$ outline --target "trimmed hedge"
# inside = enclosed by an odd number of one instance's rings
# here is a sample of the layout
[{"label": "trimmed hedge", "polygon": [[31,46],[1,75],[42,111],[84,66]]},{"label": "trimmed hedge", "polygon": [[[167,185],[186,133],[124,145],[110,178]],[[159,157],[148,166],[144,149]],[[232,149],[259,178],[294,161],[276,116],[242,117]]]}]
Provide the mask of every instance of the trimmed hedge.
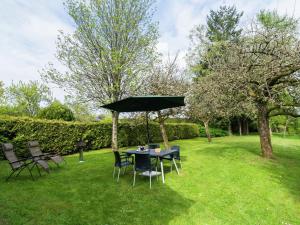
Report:
[{"label": "trimmed hedge", "polygon": [[[58,121],[50,120],[34,119],[18,117],[0,117],[0,142],[12,142],[16,148],[18,154],[22,156],[26,156],[28,151],[26,145],[29,140],[38,140],[43,150],[52,153],[58,153],[64,155],[76,152],[75,144],[82,137],[86,144],[87,144],[86,149],[98,149],[111,146],[111,133],[112,125],[108,122],[95,122],[87,123]],[[144,144],[146,143],[146,129],[144,124],[138,124],[128,122],[119,124],[118,139],[120,147],[125,146],[132,146]],[[173,123],[171,124],[166,124],[166,127],[169,140],[193,138],[199,136],[199,130],[197,124],[187,123],[183,123],[177,124]],[[149,125],[152,142],[161,142],[162,140],[159,125],[155,123],[150,123]]]},{"label": "trimmed hedge", "polygon": [[[212,138],[213,137],[219,137],[228,136],[228,132],[218,128],[209,128],[209,130]],[[202,137],[206,137],[205,127],[204,127],[200,125],[199,126],[199,136]]]}]

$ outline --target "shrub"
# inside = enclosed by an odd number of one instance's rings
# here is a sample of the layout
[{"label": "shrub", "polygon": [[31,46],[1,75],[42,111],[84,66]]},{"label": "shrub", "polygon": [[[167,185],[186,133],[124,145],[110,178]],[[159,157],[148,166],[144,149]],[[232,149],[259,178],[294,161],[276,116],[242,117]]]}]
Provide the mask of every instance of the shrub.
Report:
[{"label": "shrub", "polygon": [[[213,137],[220,137],[227,136],[228,134],[228,132],[218,128],[209,128],[209,130],[212,138]],[[202,137],[206,137],[206,135],[205,128],[203,126],[199,125],[199,136]]]},{"label": "shrub", "polygon": [[[42,148],[47,152],[63,154],[70,154],[76,152],[75,146],[76,142],[82,138],[87,145],[87,149],[98,149],[111,146],[111,123],[107,122],[92,122],[88,123],[60,121],[56,120],[48,120],[12,117],[0,117],[0,142],[12,142],[15,146],[19,155],[26,156],[27,152],[27,142],[31,140],[35,140],[39,141]],[[146,143],[146,129],[144,124],[136,124],[128,122],[119,124],[119,131],[118,136],[119,146],[132,146],[144,144]],[[177,124],[171,123],[173,124],[166,124],[167,133],[170,140],[193,138],[199,135],[198,125],[194,124],[183,123]],[[149,123],[152,142],[159,142],[163,140],[160,133],[159,125],[155,123]]]},{"label": "shrub", "polygon": [[38,115],[39,118],[51,120],[58,120],[71,121],[75,120],[75,118],[73,112],[67,106],[62,104],[58,101],[54,101],[48,106],[40,110],[40,111]]}]

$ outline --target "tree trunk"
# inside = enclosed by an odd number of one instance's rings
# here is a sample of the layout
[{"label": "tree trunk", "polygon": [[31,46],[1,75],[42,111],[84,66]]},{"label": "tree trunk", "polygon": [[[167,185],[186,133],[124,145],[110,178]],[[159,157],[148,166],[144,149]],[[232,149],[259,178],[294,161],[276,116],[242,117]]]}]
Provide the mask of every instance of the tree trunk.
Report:
[{"label": "tree trunk", "polygon": [[204,121],[205,130],[207,138],[208,138],[208,142],[211,142],[211,135],[209,129],[209,121]]},{"label": "tree trunk", "polygon": [[117,139],[118,133],[118,124],[119,112],[117,112],[113,111],[112,114],[112,150],[114,151],[118,151],[118,137]]},{"label": "tree trunk", "polygon": [[239,135],[242,136],[242,124],[240,118],[238,118],[238,123],[239,131]]},{"label": "tree trunk", "polygon": [[245,116],[242,121],[242,133],[243,135],[247,135],[248,133],[248,120]]},{"label": "tree trunk", "polygon": [[263,103],[259,104],[258,105],[258,127],[260,138],[261,149],[263,157],[267,158],[271,158],[273,153],[271,142],[271,139],[269,125],[269,119],[267,105]]},{"label": "tree trunk", "polygon": [[229,119],[228,126],[228,135],[231,136],[232,136],[232,127],[231,122]]},{"label": "tree trunk", "polygon": [[289,119],[287,116],[286,122],[284,127],[284,131],[283,135],[285,138],[286,134],[289,121]]},{"label": "tree trunk", "polygon": [[246,135],[249,135],[249,123],[248,119],[246,119],[245,124]]},{"label": "tree trunk", "polygon": [[160,111],[156,112],[158,113],[158,117],[160,128],[164,143],[165,149],[169,149],[169,145],[167,133],[166,132],[164,120],[162,116]]}]

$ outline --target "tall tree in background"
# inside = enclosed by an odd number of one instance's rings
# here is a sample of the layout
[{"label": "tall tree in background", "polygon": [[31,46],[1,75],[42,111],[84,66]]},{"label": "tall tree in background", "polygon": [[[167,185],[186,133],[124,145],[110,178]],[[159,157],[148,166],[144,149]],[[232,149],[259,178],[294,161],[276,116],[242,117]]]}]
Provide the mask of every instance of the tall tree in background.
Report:
[{"label": "tall tree in background", "polygon": [[13,82],[6,90],[5,94],[6,94],[7,103],[16,110],[19,115],[36,116],[42,105],[51,102],[52,98],[52,94],[47,86],[36,81],[30,81],[27,83],[21,81],[15,84]]},{"label": "tall tree in background", "polygon": [[[260,137],[262,155],[267,158],[272,157],[272,148],[270,131],[269,126],[269,117],[277,115],[284,115],[299,116],[299,113],[295,107],[300,105],[299,98],[294,98],[292,91],[299,89],[300,81],[299,71],[300,69],[300,60],[299,56],[300,50],[300,41],[298,37],[297,30],[293,29],[289,26],[278,26],[278,17],[282,22],[288,19],[276,15],[274,18],[271,13],[267,15],[272,17],[267,21],[273,21],[272,23],[268,22],[268,26],[258,17],[257,23],[252,25],[252,29],[243,36],[241,41],[237,43],[229,43],[224,50],[224,54],[220,57],[216,58],[209,63],[212,71],[211,76],[216,78],[221,77],[216,84],[223,88],[231,96],[239,97],[240,100],[254,105],[256,109],[257,120]],[[296,23],[295,19],[292,24]]]},{"label": "tall tree in background", "polygon": [[40,118],[51,120],[59,120],[70,121],[74,121],[75,119],[74,115],[71,109],[67,106],[63,104],[57,100],[54,100],[53,102],[46,107],[43,108],[39,111],[38,116]]},{"label": "tall tree in background", "polygon": [[220,94],[220,93],[214,84],[215,81],[212,79],[212,76],[208,76],[201,79],[201,82],[195,82],[189,90],[187,97],[187,116],[195,121],[199,121],[203,122],[205,128],[205,132],[209,143],[211,140],[211,135],[209,129],[209,123],[213,121],[217,117],[221,117],[221,112],[218,105],[219,101],[219,98],[215,97]]},{"label": "tall tree in background", "polygon": [[[65,34],[62,31],[58,39],[57,48],[57,59],[66,66],[68,70],[64,73],[60,72],[51,65],[41,74],[44,78],[56,84],[86,101],[90,101],[99,106],[100,105],[117,101],[135,92],[139,84],[139,78],[152,62],[156,43],[158,37],[157,24],[152,21],[153,13],[153,0],[94,0],[86,1],[68,0],[65,5],[69,14],[76,25],[76,31],[72,34]],[[112,150],[118,151],[117,133],[118,119],[119,115],[118,112],[112,112]]]},{"label": "tall tree in background", "polygon": [[192,72],[194,73],[197,79],[201,77],[209,75],[210,71],[209,64],[207,60],[217,57],[222,54],[222,50],[227,42],[237,42],[242,32],[242,29],[238,28],[239,23],[242,16],[244,12],[238,12],[235,6],[221,6],[217,11],[211,10],[207,18],[207,25],[200,25],[191,31],[190,35],[190,39],[191,43],[188,55],[188,63]]},{"label": "tall tree in background", "polygon": [[[200,25],[191,31],[190,38],[191,43],[188,54],[187,60],[190,70],[194,76],[194,87],[189,95],[196,106],[191,108],[193,113],[189,116],[200,119],[204,124],[208,137],[209,135],[209,121],[212,121],[212,116],[214,115],[225,120],[227,121],[229,134],[231,134],[231,122],[232,118],[241,116],[245,114],[244,109],[250,105],[237,103],[236,98],[230,97],[224,93],[224,90],[219,90],[213,87],[214,83],[210,78],[205,78],[211,75],[212,71],[209,61],[215,60],[223,55],[227,45],[232,42],[238,42],[243,30],[238,27],[243,12],[238,12],[235,6],[221,6],[217,11],[211,10],[207,18],[207,25]],[[213,103],[214,107],[211,106],[205,107],[205,104],[214,101],[218,101]],[[219,116],[212,112],[216,110],[216,106],[218,106]],[[206,92],[202,91],[206,89],[205,85],[209,85],[208,89],[211,89],[215,91],[206,90]],[[196,99],[204,101],[197,103]],[[217,92],[218,98],[214,97]],[[200,93],[196,93],[198,89]]]},{"label": "tall tree in background", "polygon": [[216,11],[212,10],[211,9],[209,15],[207,17],[207,32],[206,34],[208,38],[211,42],[228,41],[237,41],[240,35],[241,35],[242,29],[238,28],[239,21],[243,14],[243,12],[238,12],[235,6],[220,6],[220,8]]},{"label": "tall tree in background", "polygon": [[[149,74],[144,81],[144,87],[142,90],[143,94],[152,95],[178,96],[182,96],[186,93],[188,86],[187,82],[184,78],[182,72],[179,67],[177,61],[177,55],[172,59],[168,58],[167,62],[162,62],[162,60],[158,60],[153,64]],[[157,119],[159,123],[165,147],[167,150],[169,147],[168,136],[166,132],[165,123],[166,119],[173,115],[180,114],[183,108],[178,108],[174,109],[168,109],[162,110],[157,112]]]},{"label": "tall tree in background", "polygon": [[94,112],[90,102],[83,102],[73,97],[75,96],[66,95],[64,99],[64,104],[69,107],[72,111],[77,121],[86,122],[96,121],[96,115]]}]

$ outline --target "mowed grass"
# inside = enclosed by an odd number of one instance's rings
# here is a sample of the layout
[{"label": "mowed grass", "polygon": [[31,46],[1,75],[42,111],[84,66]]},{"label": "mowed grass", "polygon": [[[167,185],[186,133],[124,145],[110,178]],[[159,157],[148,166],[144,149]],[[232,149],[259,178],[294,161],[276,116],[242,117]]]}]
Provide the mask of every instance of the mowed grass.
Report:
[{"label": "mowed grass", "polygon": [[276,158],[272,160],[266,160],[260,157],[260,151],[259,140],[257,136],[248,136],[244,137],[232,137],[216,138],[209,145],[204,138],[176,141],[171,144],[180,144],[182,151],[183,167],[179,176],[175,172],[166,174],[166,184],[162,184],[161,179],[157,182],[155,178],[151,189],[149,189],[149,180],[144,177],[137,177],[136,187],[132,187],[133,178],[131,171],[121,176],[119,183],[112,179],[113,154],[108,150],[92,151],[85,153],[85,163],[78,163],[78,155],[66,156],[67,164],[57,169],[54,165],[51,174],[44,174],[34,182],[30,178],[28,172],[24,171],[19,178],[4,182],[10,170],[6,161],[0,161],[0,224],[68,224],[72,225],[101,224],[117,225],[122,224],[136,225],[149,224],[176,224],[180,225],[205,224],[277,224],[300,224],[300,140],[296,138],[290,138],[273,137],[274,154]]}]

